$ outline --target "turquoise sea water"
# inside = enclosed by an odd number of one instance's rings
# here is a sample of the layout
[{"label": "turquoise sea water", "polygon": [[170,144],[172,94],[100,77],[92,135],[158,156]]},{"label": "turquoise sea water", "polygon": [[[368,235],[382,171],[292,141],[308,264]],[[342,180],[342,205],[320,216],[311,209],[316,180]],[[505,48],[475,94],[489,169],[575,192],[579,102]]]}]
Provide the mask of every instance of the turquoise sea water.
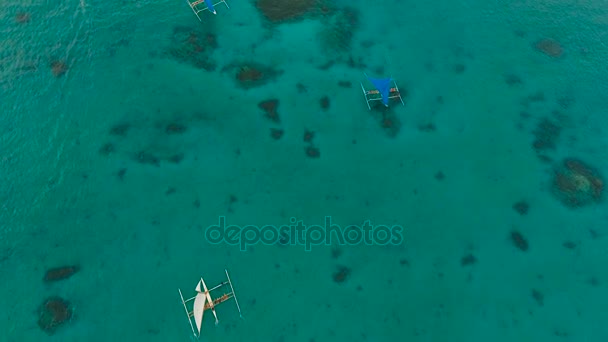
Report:
[{"label": "turquoise sea water", "polygon": [[[53,2],[4,0],[0,5],[0,201],[0,341],[188,341],[192,335],[177,289],[190,298],[201,275],[210,286],[225,281],[224,268],[229,270],[245,319],[241,321],[233,302],[218,305],[219,325],[206,313],[202,339],[216,341],[606,341],[608,207],[603,196],[573,208],[565,204],[554,179],[565,158],[575,158],[594,170],[594,183],[587,178],[577,185],[601,192],[608,170],[606,109],[608,105],[608,7],[604,1],[337,1],[294,21],[270,24],[252,1],[230,1],[230,9],[217,5],[218,16],[201,13],[201,24],[184,1],[61,0]],[[323,223],[327,215],[341,227],[364,224],[403,226],[403,242],[397,245],[314,246],[310,252],[300,245],[258,244],[242,252],[238,246],[208,243],[204,232],[222,216],[232,225],[287,225],[292,217],[308,225]],[[359,83],[371,89],[363,73],[376,77],[393,76],[406,103],[391,102],[389,109],[367,108]],[[54,295],[70,302],[71,318],[50,335],[39,328],[40,305]],[[81,268],[70,278],[50,283],[43,281],[47,269],[71,265]],[[259,68],[267,79],[243,88],[236,74]],[[265,116],[259,102],[276,98],[280,123]],[[315,132],[311,142],[304,140],[305,132]]]}]

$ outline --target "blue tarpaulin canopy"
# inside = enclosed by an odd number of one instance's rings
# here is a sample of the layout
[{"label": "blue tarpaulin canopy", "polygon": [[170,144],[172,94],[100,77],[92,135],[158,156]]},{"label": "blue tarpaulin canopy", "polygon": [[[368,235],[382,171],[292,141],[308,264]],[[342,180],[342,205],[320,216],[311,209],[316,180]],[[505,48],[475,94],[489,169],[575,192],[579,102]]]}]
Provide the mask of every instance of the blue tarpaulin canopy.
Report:
[{"label": "blue tarpaulin canopy", "polygon": [[382,103],[386,106],[388,106],[389,100],[389,96],[391,85],[390,87],[391,78],[387,78],[381,79],[372,78],[366,75],[369,80],[379,92],[381,96],[382,100]]},{"label": "blue tarpaulin canopy", "polygon": [[210,12],[215,14],[216,12],[213,5],[213,0],[205,0],[205,3],[207,7]]}]

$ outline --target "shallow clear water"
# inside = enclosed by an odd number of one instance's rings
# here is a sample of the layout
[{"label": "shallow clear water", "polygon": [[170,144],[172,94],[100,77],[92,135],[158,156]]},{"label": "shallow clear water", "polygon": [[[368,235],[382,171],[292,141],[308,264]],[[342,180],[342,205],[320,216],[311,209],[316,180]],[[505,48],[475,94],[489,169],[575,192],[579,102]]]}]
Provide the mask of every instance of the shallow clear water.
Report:
[{"label": "shallow clear water", "polygon": [[[601,341],[608,337],[603,318],[606,305],[607,213],[602,184],[608,168],[606,130],[608,9],[602,1],[476,1],[390,2],[338,1],[293,22],[269,24],[252,1],[230,2],[230,9],[217,5],[217,16],[201,12],[202,24],[183,1],[6,1],[0,5],[0,172],[3,176],[0,188],[0,320],[5,341],[187,340],[192,334],[177,289],[190,298],[201,275],[210,286],[224,281],[224,267],[229,269],[246,320],[239,320],[234,302],[218,305],[219,327],[206,313],[202,337],[226,341],[389,341],[564,340]],[[402,242],[396,245],[355,243],[311,246],[276,241],[239,250],[239,245],[209,243],[205,231],[224,216],[228,225],[288,225],[293,217],[307,225],[323,225],[327,215],[339,226],[370,224],[403,227]],[[567,186],[556,187],[556,176],[566,158],[574,158],[593,171],[577,187],[594,199],[573,208]],[[368,110],[359,83],[372,90],[364,75],[394,78],[404,100]],[[71,317],[50,336],[39,327],[40,305],[52,295],[69,301]],[[80,269],[71,278],[49,283],[43,280],[48,268],[79,265]],[[258,68],[263,80],[240,84],[236,74]],[[278,99],[277,111],[265,116],[261,101]]]}]

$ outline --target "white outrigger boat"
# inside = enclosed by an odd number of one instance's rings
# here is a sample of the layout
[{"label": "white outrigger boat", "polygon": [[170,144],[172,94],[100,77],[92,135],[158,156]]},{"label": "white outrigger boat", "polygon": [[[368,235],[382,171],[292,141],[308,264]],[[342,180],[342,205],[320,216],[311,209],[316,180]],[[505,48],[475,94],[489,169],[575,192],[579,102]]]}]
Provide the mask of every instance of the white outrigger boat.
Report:
[{"label": "white outrigger boat", "polygon": [[[203,317],[204,311],[211,310],[215,318],[216,326],[219,322],[215,308],[218,305],[229,300],[229,299],[234,298],[240,317],[243,318],[241,310],[237,299],[227,270],[225,270],[227,280],[217,285],[210,289],[208,289],[202,277],[200,279],[196,286],[195,290],[197,294],[193,297],[185,300],[180,289],[178,289],[182,303],[186,311],[193,334],[197,339],[200,338]],[[230,287],[230,291],[214,299],[211,296],[211,291],[222,288],[228,284]],[[192,310],[189,310],[187,303],[191,302],[193,300]]]}]

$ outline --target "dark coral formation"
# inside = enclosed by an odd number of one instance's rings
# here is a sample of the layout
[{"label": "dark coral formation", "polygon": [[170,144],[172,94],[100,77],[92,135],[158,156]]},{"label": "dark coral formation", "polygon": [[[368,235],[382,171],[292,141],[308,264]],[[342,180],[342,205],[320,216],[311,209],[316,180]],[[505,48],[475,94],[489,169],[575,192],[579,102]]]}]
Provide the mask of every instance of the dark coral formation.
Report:
[{"label": "dark coral formation", "polygon": [[390,137],[395,137],[399,132],[401,128],[401,122],[396,116],[392,115],[385,115],[382,120],[381,123],[382,128],[385,130],[386,134]]},{"label": "dark coral formation", "polygon": [[524,252],[528,250],[529,249],[529,245],[527,241],[524,237],[519,231],[513,230],[510,234],[511,241],[515,247]]},{"label": "dark coral formation", "polygon": [[329,109],[330,105],[330,98],[327,96],[323,96],[320,100],[320,107],[325,110]]},{"label": "dark coral formation", "polygon": [[53,268],[49,269],[45,274],[44,279],[45,282],[53,282],[70,278],[81,269],[78,265],[68,265],[70,266],[65,266]]},{"label": "dark coral formation", "polygon": [[[250,66],[243,66],[238,71],[236,76],[238,81],[243,84],[246,83],[254,83],[259,81],[264,78],[264,72],[254,67]],[[248,86],[243,86],[246,88]]]},{"label": "dark coral formation", "polygon": [[463,266],[467,266],[475,264],[477,262],[477,258],[472,254],[469,253],[461,258],[461,265]]},{"label": "dark coral formation", "polygon": [[561,133],[561,128],[554,122],[547,118],[543,118],[538,124],[534,132],[534,149],[538,150],[555,149],[558,140]]},{"label": "dark coral formation", "polygon": [[426,133],[434,132],[436,131],[436,127],[434,123],[428,123],[426,124],[419,124],[418,126],[418,130],[422,132],[428,132]]},{"label": "dark coral formation", "polygon": [[298,93],[302,94],[308,92],[308,88],[303,84],[302,83],[298,83],[296,84],[296,88],[298,92]]},{"label": "dark coral formation", "polygon": [[318,38],[322,48],[327,52],[347,52],[350,50],[354,35],[359,27],[359,12],[355,9],[348,7],[336,11],[332,11],[323,17],[323,27],[319,34]]},{"label": "dark coral formation", "polygon": [[547,55],[548,56],[556,58],[561,57],[563,53],[563,49],[559,42],[552,39],[545,38],[538,41],[533,46],[539,51]]},{"label": "dark coral formation", "polygon": [[318,69],[323,70],[328,70],[336,64],[336,62],[332,60],[329,61],[317,67]]},{"label": "dark coral formation", "polygon": [[110,128],[109,133],[111,135],[117,136],[124,137],[126,136],[131,127],[132,126],[128,123],[119,123],[114,125]]},{"label": "dark coral formation", "polygon": [[604,182],[602,177],[597,170],[585,163],[577,159],[571,158],[567,158],[560,164],[555,167],[552,186],[552,192],[566,207],[575,208],[598,202],[602,199],[604,186]]},{"label": "dark coral formation", "polygon": [[147,165],[160,166],[160,158],[149,152],[145,151],[140,151],[134,155],[133,158],[137,163]]},{"label": "dark coral formation", "polygon": [[522,84],[523,84],[523,82],[521,78],[517,75],[510,73],[508,73],[503,75],[504,79],[506,84],[510,86],[518,86]]},{"label": "dark coral formation", "polygon": [[52,73],[55,77],[60,77],[62,76],[67,72],[68,68],[67,64],[63,61],[57,60],[55,60],[50,63],[50,65]]},{"label": "dark coral formation", "polygon": [[532,105],[534,104],[538,104],[543,102],[546,100],[545,95],[542,91],[538,91],[538,92],[530,94],[521,100],[521,104],[526,108],[528,108]]},{"label": "dark coral formation", "polygon": [[275,140],[279,140],[283,137],[284,133],[284,131],[283,129],[271,128],[270,131],[270,136]]},{"label": "dark coral formation", "polygon": [[269,99],[263,101],[258,104],[258,107],[264,111],[265,113],[266,118],[276,123],[280,123],[280,117],[278,113],[278,109],[279,101],[278,99]]},{"label": "dark coral formation", "polygon": [[121,181],[124,180],[125,174],[126,176],[127,168],[120,168],[116,173],[117,178]]},{"label": "dark coral formation", "polygon": [[263,86],[282,74],[282,72],[271,67],[256,63],[233,63],[223,68],[223,71],[234,72],[234,77],[240,87],[246,89]]},{"label": "dark coral formation", "polygon": [[39,327],[45,332],[50,335],[53,335],[59,327],[63,325],[72,318],[73,310],[71,307],[69,302],[59,297],[50,297],[45,300],[39,308],[38,313],[39,317],[38,322]]},{"label": "dark coral formation", "polygon": [[531,293],[532,297],[539,306],[543,306],[544,304],[544,296],[539,290],[533,289],[532,289]]},{"label": "dark coral formation", "polygon": [[561,127],[549,119],[544,117],[538,124],[533,132],[535,139],[533,143],[533,147],[539,154],[547,151],[548,150],[554,150],[556,146],[561,133]]},{"label": "dark coral formation", "polygon": [[349,55],[347,60],[346,63],[347,66],[354,69],[367,69],[368,67],[365,63],[365,58],[361,57],[356,58],[351,55]]},{"label": "dark coral formation", "polygon": [[187,128],[184,124],[179,123],[175,122],[174,122],[167,124],[165,127],[165,133],[170,135],[177,134],[182,134],[186,132]]},{"label": "dark coral formation", "polygon": [[316,159],[320,157],[320,152],[319,148],[311,145],[305,148],[305,153],[307,157],[314,159]]},{"label": "dark coral formation", "polygon": [[160,167],[161,165],[161,161],[167,162],[171,164],[179,164],[184,160],[185,156],[183,153],[173,153],[175,154],[160,153],[160,155],[157,153],[153,153],[147,150],[142,150],[138,152],[131,155],[131,159],[139,164]]},{"label": "dark coral formation", "polygon": [[170,56],[180,62],[192,65],[194,67],[208,71],[212,71],[216,69],[216,65],[211,56],[213,52],[217,47],[217,40],[213,33],[203,31],[202,29],[182,26],[178,26],[174,28],[171,40],[171,45],[168,51]]},{"label": "dark coral formation", "polygon": [[309,158],[315,159],[320,158],[320,149],[314,145],[315,132],[308,130],[306,130],[303,135],[303,140],[307,145],[305,148],[305,155]]},{"label": "dark coral formation", "polygon": [[170,155],[167,159],[168,162],[174,164],[179,164],[184,158],[184,154],[182,153],[178,153],[176,154]]},{"label": "dark coral formation", "polygon": [[255,5],[264,17],[269,21],[273,23],[277,23],[287,21],[291,21],[303,18],[306,14],[310,13],[315,9],[318,2],[317,0],[257,0]]},{"label": "dark coral formation", "polygon": [[335,272],[334,271],[333,278],[334,282],[339,283],[343,283],[349,278],[351,273],[351,269],[349,267],[343,266],[339,266]]},{"label": "dark coral formation", "polygon": [[454,73],[459,74],[461,74],[465,72],[466,70],[466,65],[462,63],[458,63],[454,65],[453,65],[452,69]]},{"label": "dark coral formation", "polygon": [[30,20],[30,14],[25,12],[20,12],[16,14],[15,18],[15,22],[19,23],[20,24],[28,23]]},{"label": "dark coral formation", "polygon": [[392,111],[390,107],[386,107],[379,101],[372,101],[370,103],[372,110],[372,114],[378,121],[381,127],[389,137],[395,137],[399,132],[401,128],[401,122],[399,118]]},{"label": "dark coral formation", "polygon": [[529,210],[529,204],[525,201],[522,200],[517,202],[513,205],[513,209],[519,214],[523,216],[527,214]]},{"label": "dark coral formation", "polygon": [[307,130],[304,133],[303,137],[303,141],[312,144],[313,140],[315,136],[315,134],[313,131]]},{"label": "dark coral formation", "polygon": [[106,143],[99,149],[99,153],[104,156],[108,156],[116,151],[115,145],[111,143]]},{"label": "dark coral formation", "polygon": [[331,255],[332,259],[338,259],[342,254],[343,253],[341,249],[335,246],[331,249]]}]

